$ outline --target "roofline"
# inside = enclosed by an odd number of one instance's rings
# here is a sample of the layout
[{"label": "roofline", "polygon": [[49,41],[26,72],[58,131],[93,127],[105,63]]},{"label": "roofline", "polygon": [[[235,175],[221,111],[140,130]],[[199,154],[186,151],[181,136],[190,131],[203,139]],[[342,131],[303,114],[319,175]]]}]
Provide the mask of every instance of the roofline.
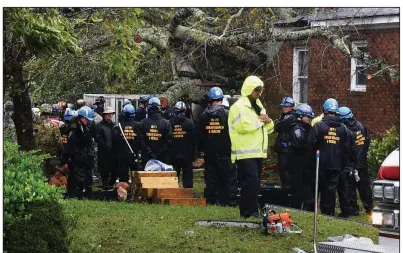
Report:
[{"label": "roofline", "polygon": [[311,20],[310,22],[310,26],[311,28],[318,27],[341,26],[374,26],[384,24],[382,25],[388,24],[392,28],[396,27],[400,27],[400,16],[398,15],[390,15],[386,16],[383,16],[367,17],[351,19],[351,18],[340,19],[326,20]]}]

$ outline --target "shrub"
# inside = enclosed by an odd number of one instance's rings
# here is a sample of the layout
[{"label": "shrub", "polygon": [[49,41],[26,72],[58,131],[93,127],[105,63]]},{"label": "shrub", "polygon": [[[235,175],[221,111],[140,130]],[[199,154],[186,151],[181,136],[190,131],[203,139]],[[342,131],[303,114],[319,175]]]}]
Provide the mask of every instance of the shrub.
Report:
[{"label": "shrub", "polygon": [[51,186],[49,186],[43,172],[42,166],[43,160],[50,156],[46,155],[38,155],[36,151],[24,152],[19,152],[17,144],[6,141],[4,143],[4,200],[4,247],[7,252],[68,252],[68,247],[67,227],[71,225],[70,220],[64,217],[60,205],[63,189]]},{"label": "shrub", "polygon": [[368,164],[369,174],[371,179],[376,179],[378,172],[378,170],[385,158],[394,150],[399,147],[399,141],[400,137],[398,132],[395,126],[387,131],[383,138],[378,140],[376,139],[372,140],[370,146],[368,153]]},{"label": "shrub", "polygon": [[36,252],[40,253],[67,252],[71,239],[68,235],[68,231],[73,225],[72,220],[68,219],[64,216],[61,203],[54,201],[36,201],[26,204],[25,211],[30,214],[30,219],[20,218],[14,219],[12,223],[4,226],[4,250],[10,253]]},{"label": "shrub", "polygon": [[29,214],[25,210],[26,204],[37,200],[44,201],[56,201],[62,199],[62,189],[49,186],[42,170],[42,161],[50,156],[36,154],[36,151],[24,152],[19,152],[17,144],[5,141],[4,145],[4,220],[5,224],[11,223],[13,218],[29,218]]}]

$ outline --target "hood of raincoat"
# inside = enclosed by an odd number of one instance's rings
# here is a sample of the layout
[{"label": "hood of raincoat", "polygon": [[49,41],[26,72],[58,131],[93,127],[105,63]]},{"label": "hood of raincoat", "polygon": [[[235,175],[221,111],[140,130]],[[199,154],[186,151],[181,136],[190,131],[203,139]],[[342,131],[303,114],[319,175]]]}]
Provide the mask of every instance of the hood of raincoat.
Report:
[{"label": "hood of raincoat", "polygon": [[256,87],[261,86],[263,87],[264,85],[263,81],[258,77],[256,76],[250,76],[246,78],[243,84],[241,91],[241,95],[244,97],[249,96],[253,91]]}]

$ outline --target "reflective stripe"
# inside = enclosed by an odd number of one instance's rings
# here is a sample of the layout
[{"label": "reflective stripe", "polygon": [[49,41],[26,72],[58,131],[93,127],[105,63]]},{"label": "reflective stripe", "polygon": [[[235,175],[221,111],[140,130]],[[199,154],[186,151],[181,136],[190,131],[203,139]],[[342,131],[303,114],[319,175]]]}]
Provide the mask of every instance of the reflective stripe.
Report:
[{"label": "reflective stripe", "polygon": [[233,124],[241,119],[241,117],[245,116],[241,113],[239,115],[235,117],[232,121],[232,125]]},{"label": "reflective stripe", "polygon": [[260,153],[261,151],[261,149],[247,149],[243,150],[232,151],[231,150],[232,154],[238,155],[236,154],[247,154],[256,153]]},{"label": "reflective stripe", "polygon": [[233,126],[229,125],[229,129],[231,130],[235,130],[235,128]]},{"label": "reflective stripe", "polygon": [[264,149],[263,152],[263,153],[267,153],[268,151],[268,149]]}]

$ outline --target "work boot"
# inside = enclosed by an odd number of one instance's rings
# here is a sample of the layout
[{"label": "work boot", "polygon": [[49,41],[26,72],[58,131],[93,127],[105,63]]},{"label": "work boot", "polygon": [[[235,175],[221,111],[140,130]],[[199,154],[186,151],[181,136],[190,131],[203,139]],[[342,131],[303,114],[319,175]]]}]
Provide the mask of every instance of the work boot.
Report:
[{"label": "work boot", "polygon": [[340,213],[337,215],[337,216],[341,218],[348,218],[350,215],[347,213],[342,213],[344,212]]}]

